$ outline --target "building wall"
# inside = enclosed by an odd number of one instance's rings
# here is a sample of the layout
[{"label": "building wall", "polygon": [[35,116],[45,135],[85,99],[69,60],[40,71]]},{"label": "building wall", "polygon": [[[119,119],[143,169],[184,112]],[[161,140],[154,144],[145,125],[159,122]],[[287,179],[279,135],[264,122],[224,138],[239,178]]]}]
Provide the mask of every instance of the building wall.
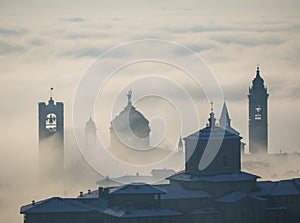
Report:
[{"label": "building wall", "polygon": [[27,214],[24,218],[24,223],[81,223],[85,222],[94,223],[98,223],[102,221],[103,220],[103,216],[99,213],[94,213],[90,212],[86,213],[76,212],[71,212],[69,213],[43,213]]},{"label": "building wall", "polygon": [[259,201],[252,199],[242,199],[241,201],[234,203],[221,203],[216,207],[220,210],[221,214],[222,223],[265,223],[265,205],[263,201]]},{"label": "building wall", "polygon": [[[199,170],[199,164],[205,150],[211,148],[206,148],[207,146],[208,140],[204,139],[199,139],[197,143],[193,140],[185,139],[185,147],[187,151],[186,162],[186,172],[190,174],[199,175],[213,175],[225,173],[238,173],[241,167],[240,158],[240,138],[232,139],[224,139],[218,140],[214,140],[210,142],[216,145],[220,145],[219,150],[216,156],[210,164],[203,170]],[[189,158],[189,154],[193,153]]]}]

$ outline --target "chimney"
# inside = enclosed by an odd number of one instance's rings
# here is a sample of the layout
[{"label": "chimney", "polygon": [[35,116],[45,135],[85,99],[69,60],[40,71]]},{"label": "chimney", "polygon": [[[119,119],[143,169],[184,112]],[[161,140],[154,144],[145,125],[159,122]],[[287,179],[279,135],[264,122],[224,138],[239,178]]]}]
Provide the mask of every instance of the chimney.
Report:
[{"label": "chimney", "polygon": [[80,197],[83,197],[83,192],[81,191],[80,193]]},{"label": "chimney", "polygon": [[32,200],[32,205],[35,205],[35,200]]},{"label": "chimney", "polygon": [[91,194],[91,190],[89,188],[88,192],[89,196]]}]

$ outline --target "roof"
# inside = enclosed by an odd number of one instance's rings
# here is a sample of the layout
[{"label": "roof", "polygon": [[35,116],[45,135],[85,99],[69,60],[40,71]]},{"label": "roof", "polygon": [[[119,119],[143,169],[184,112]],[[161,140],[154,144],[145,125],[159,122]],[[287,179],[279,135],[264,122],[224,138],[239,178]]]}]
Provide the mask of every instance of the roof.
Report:
[{"label": "roof", "polygon": [[300,194],[298,189],[296,187],[292,180],[284,180],[276,183],[273,189],[270,194],[271,196],[290,195],[298,195]]},{"label": "roof", "polygon": [[300,178],[296,178],[298,179],[294,179],[295,184],[298,186],[300,186]]},{"label": "roof", "polygon": [[227,174],[219,174],[211,176],[200,176],[188,174],[183,171],[184,172],[181,172],[171,176],[168,178],[167,179],[180,181],[193,182],[202,182],[200,181],[209,182],[223,182],[242,181],[250,181],[258,179],[256,178],[260,178],[259,176],[244,172],[235,173]]},{"label": "roof", "polygon": [[258,182],[257,185],[259,189],[258,191],[253,193],[254,195],[263,196],[273,196],[292,195],[299,195],[300,193],[300,192],[297,188],[297,183],[300,179],[295,179],[293,180],[284,180],[276,182],[268,181]]},{"label": "roof", "polygon": [[20,209],[21,214],[28,213],[50,213],[69,212],[88,212],[96,210],[96,209],[86,205],[85,204],[78,201],[78,199],[74,198],[64,198],[55,197],[51,198],[34,203],[29,204],[21,207],[21,211]]},{"label": "roof", "polygon": [[111,122],[111,130],[116,131],[124,132],[128,131],[133,132],[136,136],[140,136],[140,132],[144,132],[149,133],[150,131],[149,122],[141,112],[137,111],[135,107],[132,104],[131,100],[131,96],[132,92],[131,91],[127,94],[128,100],[128,102],[126,106]]},{"label": "roof", "polygon": [[184,140],[199,140],[218,139],[225,139],[223,140],[230,139],[240,139],[243,137],[240,137],[238,132],[236,131],[229,131],[228,129],[224,129],[220,127],[216,126],[208,126],[204,128],[184,138]]},{"label": "roof", "polygon": [[258,196],[262,196],[269,195],[272,190],[277,182],[267,181],[260,181],[262,182],[257,182],[257,186],[259,190],[251,194],[253,194]]},{"label": "roof", "polygon": [[189,212],[189,214],[216,214],[220,212],[215,208],[213,207],[207,207],[209,208],[198,208]]},{"label": "roof", "polygon": [[216,200],[216,201],[224,203],[234,203],[246,198],[254,199],[260,201],[264,201],[265,199],[259,197],[244,193],[240,192],[234,192],[230,193]]},{"label": "roof", "polygon": [[122,185],[125,184],[130,184],[136,182],[152,182],[156,180],[157,179],[152,176],[142,175],[127,175],[123,176],[115,178],[109,178],[98,180],[97,183],[99,185],[116,186],[121,185],[120,181],[121,183],[122,181]]},{"label": "roof", "polygon": [[163,200],[174,199],[190,199],[207,198],[212,197],[206,191],[198,190],[187,190],[184,188],[179,184],[165,184],[161,185],[155,185],[167,193],[161,195],[161,199]]},{"label": "roof", "polygon": [[123,194],[121,195],[130,194],[162,194],[166,193],[166,192],[158,188],[158,187],[143,183],[131,183],[133,184],[126,185],[119,187],[111,188],[109,194],[119,194],[117,195]]},{"label": "roof", "polygon": [[152,216],[150,217],[159,216],[178,216],[182,214],[173,210],[167,209],[161,209],[163,208],[157,209],[139,209],[133,208],[127,211],[123,208],[123,209],[116,207],[112,208],[109,208],[104,211],[104,213],[109,215],[126,218],[135,217],[143,217]]}]

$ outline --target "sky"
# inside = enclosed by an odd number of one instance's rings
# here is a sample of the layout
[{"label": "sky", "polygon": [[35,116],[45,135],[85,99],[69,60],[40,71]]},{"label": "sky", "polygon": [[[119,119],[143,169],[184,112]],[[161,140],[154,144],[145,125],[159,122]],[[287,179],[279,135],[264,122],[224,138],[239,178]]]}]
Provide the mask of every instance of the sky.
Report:
[{"label": "sky", "polygon": [[[2,154],[0,164],[2,182],[13,177],[5,169],[9,167],[14,174],[31,163],[36,163],[38,151],[37,144],[37,102],[48,100],[50,86],[54,87],[54,99],[65,102],[65,130],[72,132],[72,108],[77,87],[83,75],[99,55],[114,47],[127,42],[144,39],[160,39],[175,42],[191,49],[202,58],[213,72],[224,93],[226,99],[233,125],[241,134],[248,144],[247,118],[247,93],[258,64],[270,94],[269,103],[269,151],[275,153],[281,151],[300,152],[299,132],[300,96],[300,37],[300,2],[295,0],[237,1],[232,0],[226,1],[170,1],[166,0],[156,1],[71,1],[67,0],[53,1],[0,1],[0,64],[1,132]],[[123,80],[129,82],[129,74],[149,76],[149,70],[156,74],[157,64],[147,64],[123,71],[122,77],[107,87],[107,95],[102,97],[116,97],[119,101],[110,116],[97,122],[99,131],[105,132],[109,127],[110,118],[117,114],[126,104],[126,92],[130,85],[122,86]],[[201,100],[203,92],[191,84],[187,84],[185,78],[175,80],[192,93],[200,110],[198,123],[190,129],[190,133],[205,126],[209,112],[209,102]],[[139,103],[138,110],[143,110],[149,116],[155,117],[154,103]],[[133,90],[133,100],[137,100],[143,89],[147,89],[147,84]],[[160,72],[181,73],[162,66]],[[21,162],[22,166],[14,167],[11,161]],[[102,103],[96,112],[100,117]],[[172,53],[182,56],[181,50]],[[216,115],[219,115],[220,108],[216,108]],[[176,132],[175,137],[180,133]]]}]

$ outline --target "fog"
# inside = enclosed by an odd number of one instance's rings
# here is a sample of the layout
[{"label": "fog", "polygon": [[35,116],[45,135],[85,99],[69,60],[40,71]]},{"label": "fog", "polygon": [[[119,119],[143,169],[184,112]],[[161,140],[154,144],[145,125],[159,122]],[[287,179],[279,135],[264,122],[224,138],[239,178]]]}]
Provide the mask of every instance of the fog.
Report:
[{"label": "fog", "polygon": [[[232,121],[232,126],[240,132],[244,142],[248,144],[247,94],[258,63],[269,93],[269,153],[292,153],[275,157],[243,157],[243,169],[273,180],[298,176],[299,160],[300,145],[299,137],[300,113],[299,75],[300,65],[299,20],[300,3],[296,0],[280,1],[276,0],[258,1],[200,1],[196,0],[180,1],[138,1],[132,0],[116,3],[112,1],[25,1],[13,0],[0,2],[0,92],[1,108],[0,119],[1,123],[0,193],[0,222],[22,222],[19,207],[30,202],[54,196],[76,196],[79,191],[96,188],[100,175],[84,161],[78,148],[73,130],[72,109],[78,84],[84,73],[100,54],[122,43],[142,39],[163,39],[176,42],[189,48],[202,57],[213,72],[223,91]],[[147,63],[128,67],[120,71],[106,86],[95,102],[95,119],[99,134],[109,146],[109,127],[111,118],[118,114],[126,104],[126,92],[132,87],[134,104],[153,124],[153,143],[159,141],[164,133],[160,126],[166,126],[167,138],[162,144],[169,152],[175,150],[180,133],[183,137],[205,126],[211,108],[202,88],[198,88],[183,72],[173,67]],[[47,101],[50,95],[49,88],[54,87],[53,97],[57,101],[63,101],[65,106],[65,167],[68,174],[64,181],[42,186],[38,180],[38,122],[37,105],[39,101]],[[149,78],[144,82],[131,82],[151,75],[160,75],[178,84],[191,95],[198,114],[183,122],[186,127],[183,132],[180,114],[172,105],[173,101],[180,105],[184,112],[189,112],[190,108],[182,93],[176,90],[175,85],[161,85],[161,81],[155,81],[161,94],[173,97],[170,104],[153,97],[144,97],[143,93],[150,89]],[[188,58],[192,56],[181,50],[174,50],[167,55]],[[215,113],[218,118],[222,108],[215,102]],[[107,64],[112,64],[116,58],[109,58]],[[118,56],[126,59],[127,54]]]}]

